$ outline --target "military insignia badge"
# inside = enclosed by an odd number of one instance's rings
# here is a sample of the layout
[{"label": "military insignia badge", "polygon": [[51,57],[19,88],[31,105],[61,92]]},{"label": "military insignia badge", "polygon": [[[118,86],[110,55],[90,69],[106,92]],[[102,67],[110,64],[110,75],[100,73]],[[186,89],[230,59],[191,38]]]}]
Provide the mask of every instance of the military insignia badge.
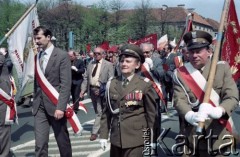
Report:
[{"label": "military insignia badge", "polygon": [[133,92],[128,94],[125,96],[125,100],[128,101],[124,104],[128,107],[129,106],[135,105],[138,105],[138,101],[141,101],[143,96],[143,95],[141,90],[137,90]]},{"label": "military insignia badge", "polygon": [[124,104],[128,107],[133,105],[137,105],[138,104],[137,101],[128,101]]},{"label": "military insignia badge", "polygon": [[136,90],[134,94],[135,96],[135,100],[139,101],[142,100],[142,96],[143,96],[141,89],[140,91]]}]

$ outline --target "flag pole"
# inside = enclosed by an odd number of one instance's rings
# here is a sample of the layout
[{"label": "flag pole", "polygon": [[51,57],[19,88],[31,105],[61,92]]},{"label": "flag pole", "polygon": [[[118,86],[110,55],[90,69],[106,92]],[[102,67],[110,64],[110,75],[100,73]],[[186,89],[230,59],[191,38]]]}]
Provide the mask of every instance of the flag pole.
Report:
[{"label": "flag pole", "polygon": [[[203,101],[203,103],[208,103],[209,101],[212,88],[215,75],[217,64],[219,57],[223,35],[224,28],[225,22],[225,20],[228,15],[227,15],[229,7],[230,1],[231,0],[225,0],[224,6],[221,17],[220,24],[218,31],[216,47],[213,56],[210,71],[208,79],[205,93]],[[198,134],[202,134],[203,129],[205,124],[203,123],[205,122],[199,122],[196,131]]]},{"label": "flag pole", "polygon": [[31,5],[31,6],[22,16],[15,24],[5,35],[1,40],[0,42],[0,46],[12,33],[19,25],[25,18],[32,10],[36,5],[37,4],[37,0],[36,3]]},{"label": "flag pole", "polygon": [[183,30],[179,40],[176,47],[174,48],[174,52],[176,52],[178,48],[179,48],[184,35],[186,33],[189,31],[189,25],[190,21],[189,20],[193,21],[193,15],[194,14],[191,13],[187,14],[187,15],[185,23],[185,26]]}]

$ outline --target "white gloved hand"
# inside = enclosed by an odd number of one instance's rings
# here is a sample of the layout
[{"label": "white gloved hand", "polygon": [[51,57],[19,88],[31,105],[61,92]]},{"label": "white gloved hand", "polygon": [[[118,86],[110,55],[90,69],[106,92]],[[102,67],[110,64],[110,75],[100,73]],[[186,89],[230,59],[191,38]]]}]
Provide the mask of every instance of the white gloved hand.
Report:
[{"label": "white gloved hand", "polygon": [[99,140],[102,150],[104,150],[104,152],[107,146],[107,139],[101,139]]},{"label": "white gloved hand", "polygon": [[0,48],[0,52],[5,56],[7,52],[5,48]]},{"label": "white gloved hand", "polygon": [[77,66],[71,66],[71,69],[77,72],[79,70],[75,67]]},{"label": "white gloved hand", "polygon": [[153,62],[151,58],[145,58],[145,64],[146,62],[151,70],[153,67]]},{"label": "white gloved hand", "polygon": [[203,113],[207,114],[210,118],[214,119],[218,119],[221,118],[224,112],[224,109],[223,108],[218,106],[219,107],[215,107],[208,103],[202,103],[202,105],[201,103],[198,111],[199,113]]},{"label": "white gloved hand", "polygon": [[198,122],[204,122],[206,120],[207,116],[207,114],[201,114],[197,112],[189,111],[185,116],[185,120],[189,123],[194,126],[198,126]]},{"label": "white gloved hand", "polygon": [[151,148],[151,157],[153,156],[157,156],[157,144],[156,143],[152,143],[150,144]]}]

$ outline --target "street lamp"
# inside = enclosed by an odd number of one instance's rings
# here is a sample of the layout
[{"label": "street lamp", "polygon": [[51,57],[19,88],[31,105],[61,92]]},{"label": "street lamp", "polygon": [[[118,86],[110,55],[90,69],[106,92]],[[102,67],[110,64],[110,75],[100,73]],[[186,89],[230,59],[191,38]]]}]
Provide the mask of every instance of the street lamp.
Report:
[{"label": "street lamp", "polygon": [[161,6],[163,7],[162,10],[165,10],[169,7],[165,4]]},{"label": "street lamp", "polygon": [[165,25],[167,17],[167,12],[168,6],[165,4],[161,6],[164,8],[162,8],[161,15],[161,28],[162,26],[161,31],[161,36],[163,36],[164,30],[165,29]]}]

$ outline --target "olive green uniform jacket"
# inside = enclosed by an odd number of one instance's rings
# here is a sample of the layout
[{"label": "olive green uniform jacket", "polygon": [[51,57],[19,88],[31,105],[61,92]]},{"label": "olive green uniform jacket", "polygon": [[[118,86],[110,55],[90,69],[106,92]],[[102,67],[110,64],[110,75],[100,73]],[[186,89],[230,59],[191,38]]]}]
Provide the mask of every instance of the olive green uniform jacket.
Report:
[{"label": "olive green uniform jacket", "polygon": [[[101,119],[100,136],[101,139],[108,139],[109,133],[111,129],[110,137],[110,141],[112,145],[122,148],[130,148],[139,146],[144,145],[144,131],[146,128],[153,129],[155,128],[157,124],[156,117],[157,115],[155,103],[154,92],[151,82],[135,74],[124,90],[122,84],[122,78],[120,77],[111,79],[110,90],[110,99],[113,110],[119,108],[119,114],[112,114],[111,110],[110,110],[108,105],[105,106],[103,110],[103,114]],[[133,93],[142,93],[142,96],[141,100],[137,101],[135,105],[126,106],[132,103],[129,101],[134,101],[140,98]],[[153,143],[156,143],[156,136],[153,136]],[[130,94],[134,97],[138,97],[139,98],[129,98]],[[149,141],[146,137],[145,142],[147,142],[151,142],[149,138]],[[132,99],[128,101],[127,99]]]},{"label": "olive green uniform jacket", "polygon": [[[238,105],[239,97],[237,86],[232,77],[229,65],[225,62],[222,61],[217,64],[216,74],[213,83],[213,88],[220,97],[220,101],[219,105],[225,108],[226,114],[221,117],[227,120],[230,118],[231,114],[235,109]],[[197,128],[186,122],[185,117],[186,113],[192,110],[197,112],[198,108],[193,110],[189,103],[183,89],[180,85],[176,80],[176,75],[174,75],[174,104],[177,111],[180,117],[180,133],[186,136],[188,138],[184,139],[189,142],[188,146],[193,147],[193,135],[196,135],[196,129]],[[229,133],[223,125],[219,123],[219,121],[215,119],[205,120],[205,131],[206,129],[205,135],[209,135],[210,131],[215,135],[219,135],[217,140],[214,139],[210,145],[210,147],[214,150],[218,149],[220,145],[227,142],[229,140],[221,140],[224,135],[229,135]],[[183,79],[179,75],[177,72],[177,77],[184,87],[186,91],[189,96],[191,102],[196,102],[196,98],[189,87],[185,84]],[[202,74],[207,81],[210,69],[211,61],[209,61],[204,68]],[[203,144],[200,144],[200,149],[206,148],[207,144],[207,140],[203,140]],[[199,104],[200,105],[201,101]]]}]

